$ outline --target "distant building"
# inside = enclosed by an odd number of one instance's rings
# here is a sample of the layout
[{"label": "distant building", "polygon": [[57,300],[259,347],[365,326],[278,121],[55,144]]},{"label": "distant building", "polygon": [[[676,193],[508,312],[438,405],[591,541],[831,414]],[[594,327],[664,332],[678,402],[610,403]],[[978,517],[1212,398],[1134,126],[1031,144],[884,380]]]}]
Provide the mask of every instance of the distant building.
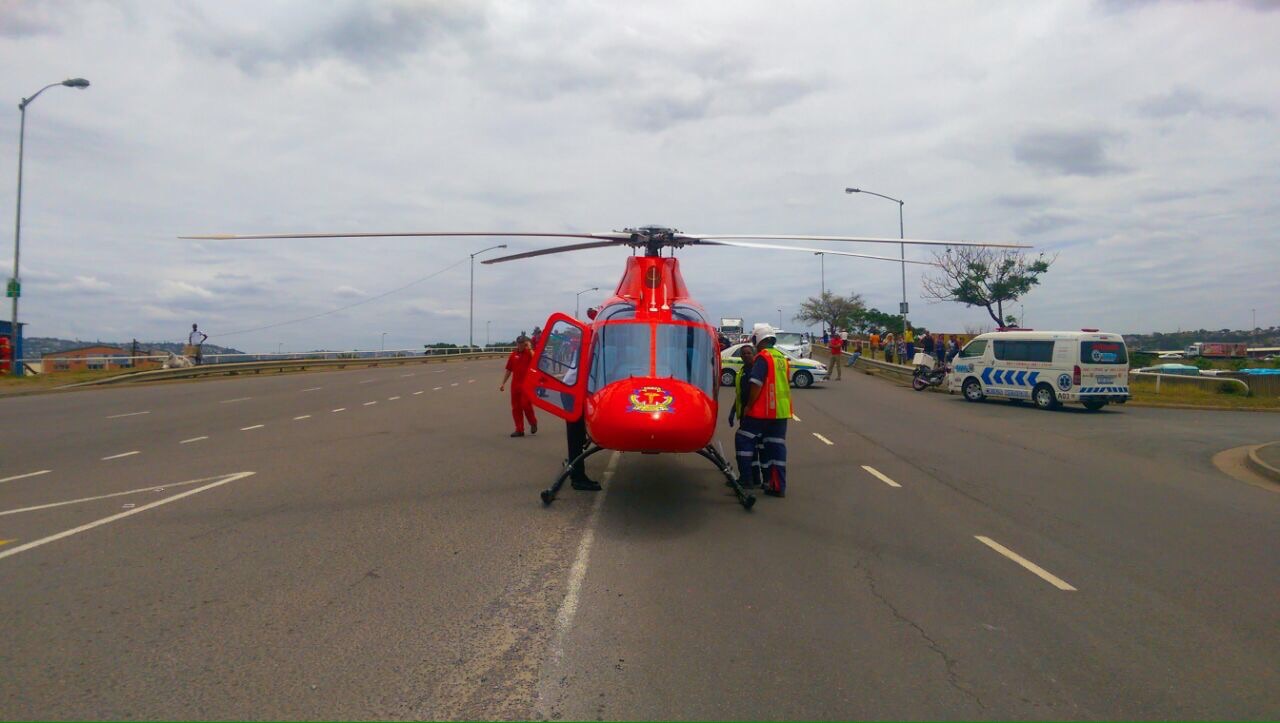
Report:
[{"label": "distant building", "polygon": [[[162,363],[158,360],[140,360],[136,362],[132,359],[130,351],[117,347],[106,345],[91,345],[43,355],[42,361],[42,372],[46,374],[62,372],[104,370],[147,369],[159,368]],[[150,351],[138,350],[137,355],[149,355]]]}]

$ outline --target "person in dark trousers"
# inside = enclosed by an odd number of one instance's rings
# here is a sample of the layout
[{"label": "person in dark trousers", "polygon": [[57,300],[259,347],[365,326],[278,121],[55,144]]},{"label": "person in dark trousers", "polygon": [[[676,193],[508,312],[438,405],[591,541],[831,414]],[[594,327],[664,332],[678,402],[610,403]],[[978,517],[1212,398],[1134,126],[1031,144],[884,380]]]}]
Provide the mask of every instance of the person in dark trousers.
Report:
[{"label": "person in dark trousers", "polygon": [[[566,421],[567,457],[566,464],[574,460],[588,448],[588,438],[584,410],[578,409],[578,418]],[[580,461],[572,467],[570,475],[570,484],[573,489],[584,491],[598,491],[602,489],[601,485],[587,476],[584,462]],[[570,368],[561,381],[570,388],[576,384],[578,376],[578,368]],[[594,320],[599,312],[597,307],[587,309],[588,320]],[[587,360],[580,360],[583,364]],[[566,399],[566,408],[569,403]]]},{"label": "person in dark trousers", "polygon": [[[743,362],[742,368],[738,370],[735,379],[735,401],[728,418],[728,426],[733,427],[736,420],[741,420],[746,401],[745,391],[749,390],[750,385],[748,378],[752,371],[757,354],[755,348],[750,345],[745,345],[740,352],[740,356]],[[743,470],[746,464],[750,464],[750,476],[743,474],[742,486],[748,489],[762,487],[760,460],[762,449],[762,440],[757,440],[749,463],[744,459],[739,460],[739,470]]]},{"label": "person in dark trousers", "polygon": [[748,378],[746,398],[739,430],[735,436],[735,449],[740,471],[740,482],[751,480],[751,466],[756,444],[763,443],[760,465],[766,496],[786,497],[786,442],[787,420],[791,418],[790,375],[789,363],[786,356],[776,349],[776,332],[769,324],[758,324],[752,335],[758,354]]},{"label": "person in dark trousers", "polygon": [[537,434],[537,421],[532,404],[524,389],[524,384],[533,362],[533,357],[528,339],[520,338],[517,343],[517,349],[510,354],[506,363],[504,376],[499,388],[501,393],[510,379],[512,386],[510,394],[511,410],[516,429],[510,437],[523,437],[526,417],[532,434]]},{"label": "person in dark trousers", "polygon": [[188,339],[188,345],[192,350],[191,354],[195,365],[202,365],[202,346],[208,337],[203,333],[198,330],[197,324],[193,323],[191,332]]}]

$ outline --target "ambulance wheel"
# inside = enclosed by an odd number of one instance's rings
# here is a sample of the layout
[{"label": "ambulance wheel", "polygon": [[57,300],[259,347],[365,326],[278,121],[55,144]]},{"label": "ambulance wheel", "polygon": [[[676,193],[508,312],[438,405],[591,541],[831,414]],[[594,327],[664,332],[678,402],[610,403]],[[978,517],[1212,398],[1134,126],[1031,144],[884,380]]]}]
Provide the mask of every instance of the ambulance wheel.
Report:
[{"label": "ambulance wheel", "polygon": [[1032,398],[1036,407],[1043,410],[1051,410],[1058,407],[1059,403],[1053,390],[1049,385],[1043,383],[1036,386],[1032,394]]},{"label": "ambulance wheel", "polygon": [[814,379],[811,373],[807,371],[802,370],[795,373],[792,380],[793,385],[798,388],[808,388],[813,384]]},{"label": "ambulance wheel", "polygon": [[1083,406],[1090,411],[1097,411],[1103,408],[1108,403],[1103,399],[1087,399],[1082,401]]},{"label": "ambulance wheel", "polygon": [[973,402],[980,402],[984,400],[985,396],[982,390],[981,384],[976,378],[969,378],[964,383],[962,387],[962,392],[966,401]]},{"label": "ambulance wheel", "polygon": [[733,386],[736,378],[736,373],[733,369],[725,368],[720,372],[720,382],[722,386]]}]

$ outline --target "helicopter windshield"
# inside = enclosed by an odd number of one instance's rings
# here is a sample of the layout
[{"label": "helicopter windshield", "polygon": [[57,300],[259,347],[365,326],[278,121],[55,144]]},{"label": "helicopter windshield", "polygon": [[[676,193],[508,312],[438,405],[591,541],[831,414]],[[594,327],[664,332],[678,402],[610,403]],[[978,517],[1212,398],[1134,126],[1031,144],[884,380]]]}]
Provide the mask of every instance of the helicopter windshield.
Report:
[{"label": "helicopter windshield", "polygon": [[718,369],[718,344],[708,327],[708,323],[697,308],[685,305],[676,305],[672,311],[673,319],[690,323],[684,324],[657,324],[655,364],[655,378],[669,377],[692,384],[710,395],[715,394]]},{"label": "helicopter windshield", "polygon": [[650,327],[647,323],[630,321],[635,318],[635,306],[630,304],[615,304],[602,310],[597,320],[606,322],[598,327],[592,347],[592,361],[587,390],[592,393],[614,382],[636,376],[645,377],[649,376]]}]

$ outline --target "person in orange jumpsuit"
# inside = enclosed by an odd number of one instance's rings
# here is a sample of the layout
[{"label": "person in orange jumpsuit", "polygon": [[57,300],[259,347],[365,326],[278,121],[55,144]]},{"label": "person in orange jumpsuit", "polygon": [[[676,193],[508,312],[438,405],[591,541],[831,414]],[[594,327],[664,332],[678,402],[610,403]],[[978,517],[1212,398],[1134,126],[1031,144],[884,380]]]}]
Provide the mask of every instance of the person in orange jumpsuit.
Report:
[{"label": "person in orange jumpsuit", "polygon": [[517,342],[517,349],[509,355],[505,368],[505,373],[499,390],[503,392],[509,379],[512,385],[511,394],[511,408],[515,429],[510,437],[524,437],[525,417],[529,422],[531,434],[537,434],[537,421],[532,404],[523,389],[525,380],[534,360],[529,339],[522,336]]}]

